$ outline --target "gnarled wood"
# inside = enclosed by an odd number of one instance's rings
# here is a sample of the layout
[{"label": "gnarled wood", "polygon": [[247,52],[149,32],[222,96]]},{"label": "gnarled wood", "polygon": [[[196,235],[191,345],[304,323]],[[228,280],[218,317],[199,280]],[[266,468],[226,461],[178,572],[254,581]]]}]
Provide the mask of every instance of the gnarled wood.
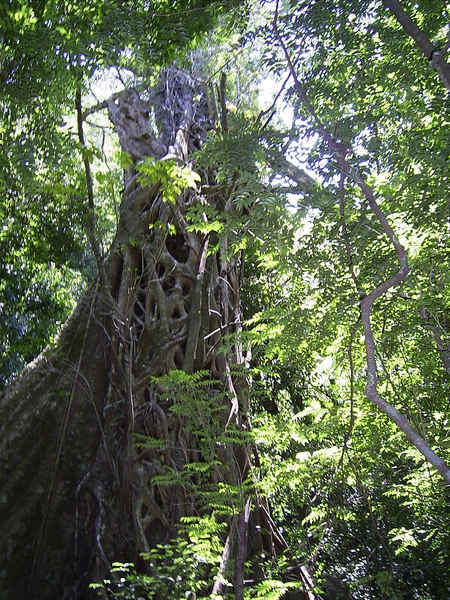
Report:
[{"label": "gnarled wood", "polygon": [[[201,197],[201,191],[185,190],[174,204],[163,201],[158,182],[148,188],[140,186],[133,166],[127,173],[117,235],[105,264],[106,284],[98,284],[87,291],[60,336],[56,346],[37,359],[0,400],[2,474],[0,501],[0,553],[2,557],[0,599],[88,598],[88,584],[106,576],[113,560],[136,560],[138,554],[173,536],[181,517],[196,512],[196,500],[183,485],[160,485],[153,477],[168,471],[181,472],[186,462],[202,460],[198,442],[186,417],[169,410],[174,399],[152,379],[177,368],[190,373],[205,369],[218,384],[210,384],[209,393],[223,406],[221,423],[240,422],[239,396],[242,386],[231,373],[230,365],[241,360],[238,348],[220,352],[223,336],[238,332],[241,323],[239,298],[241,271],[241,256],[229,257],[226,239],[219,244],[219,251],[208,255],[208,236],[187,230],[186,209],[197,202],[212,201]],[[173,68],[163,72],[158,88],[152,91],[153,104],[142,99],[134,89],[107,104],[123,150],[131,154],[134,164],[148,156],[188,163],[192,151],[200,146],[212,124],[202,86],[186,73]],[[243,480],[247,467],[246,455],[225,447],[218,450],[225,466],[216,476],[233,484]],[[162,441],[159,449],[136,449],[136,433]],[[233,208],[217,189],[216,197],[228,211]],[[210,190],[214,183],[210,173],[207,182]]]}]

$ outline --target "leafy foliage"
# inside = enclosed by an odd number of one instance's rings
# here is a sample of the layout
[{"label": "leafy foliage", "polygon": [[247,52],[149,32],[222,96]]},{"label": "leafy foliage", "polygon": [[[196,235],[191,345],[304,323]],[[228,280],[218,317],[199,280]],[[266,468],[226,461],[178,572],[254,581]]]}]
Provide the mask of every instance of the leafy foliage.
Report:
[{"label": "leafy foliage", "polygon": [[[211,581],[217,576],[223,544],[218,532],[224,527],[212,517],[186,518],[182,530],[184,534],[182,539],[172,540],[168,544],[162,545],[140,556],[147,565],[148,574],[144,575],[137,572],[133,564],[116,562],[111,570],[112,579],[105,580],[102,584],[91,584],[91,589],[106,590],[111,597],[132,600],[140,598],[153,599],[174,598],[182,600],[186,598],[209,598],[213,600],[230,600],[235,597],[232,592],[219,595],[210,593]],[[291,586],[277,579],[266,579],[247,590],[245,598],[257,600],[279,600]],[[228,588],[232,585],[226,581]]]},{"label": "leafy foliage", "polygon": [[[221,19],[223,29],[227,28],[227,14],[236,10],[245,22],[246,4],[232,1],[225,4],[198,0],[174,3],[165,1],[125,3],[121,0],[89,1],[84,3],[16,0],[0,6],[2,26],[0,54],[0,213],[3,222],[0,240],[5,285],[9,291],[0,298],[5,339],[3,346],[4,381],[40,351],[49,341],[60,323],[67,317],[82,286],[82,281],[96,276],[93,258],[86,246],[85,228],[88,215],[85,185],[74,122],[75,92],[114,67],[133,74],[134,82],[138,76],[149,77],[148,68],[161,68],[187,47],[195,47],[205,32]],[[95,166],[97,232],[107,246],[111,242],[116,224],[121,184],[121,168],[111,168],[111,149],[105,157],[105,125],[93,119],[94,131],[90,132],[85,154]],[[171,200],[181,187],[195,184],[196,178],[182,168],[165,181],[165,192]],[[19,309],[28,302],[22,296],[27,281],[33,281],[44,301],[41,310]],[[53,300],[45,289],[50,279],[76,294],[68,294],[64,302]],[[36,271],[43,271],[45,263],[53,274],[43,276],[47,283],[39,283]],[[20,272],[24,281],[10,286],[11,274]],[[33,331],[22,323],[30,321],[42,323]],[[23,341],[26,330],[33,337],[33,341]],[[82,276],[72,273],[73,269],[81,271]]]},{"label": "leafy foliage", "polygon": [[139,183],[143,186],[149,186],[153,184],[158,184],[161,188],[161,194],[164,201],[168,201],[174,204],[177,198],[184,189],[189,188],[195,189],[197,182],[201,180],[200,176],[187,166],[179,166],[175,160],[159,161],[151,157],[147,157],[136,165],[137,172],[139,173],[138,178]]},{"label": "leafy foliage", "polygon": [[[228,129],[213,130],[191,166],[147,159],[138,166],[140,185],[159,185],[163,198],[173,204],[185,188],[195,188],[201,171],[214,171],[215,188],[204,191],[188,210],[189,229],[211,237],[214,243],[226,235],[231,241],[230,253],[246,248],[246,284],[242,293],[247,331],[241,338],[253,348],[250,363],[252,432],[223,428],[225,391],[206,373],[173,372],[152,382],[164,390],[172,412],[190,424],[206,460],[188,462],[182,470],[169,469],[155,476],[155,483],[168,486],[178,482],[197,495],[208,516],[189,522],[181,537],[142,556],[148,572],[142,576],[131,564],[115,564],[112,578],[101,586],[116,598],[208,597],[225,543],[220,526],[241,511],[244,497],[254,491],[268,499],[294,559],[313,571],[320,593],[326,595],[330,576],[349,585],[354,598],[443,598],[448,596],[448,489],[389,421],[367,404],[364,394],[366,371],[359,302],[396,269],[396,256],[353,179],[343,179],[335,156],[317,134],[318,124],[292,84],[286,84],[284,99],[292,108],[294,126],[277,130],[255,114],[251,75],[239,66],[240,78],[229,76]],[[401,288],[377,301],[373,313],[380,390],[444,459],[449,460],[448,423],[449,272],[448,187],[449,110],[448,93],[381,2],[297,2],[279,1],[278,27],[307,96],[320,120],[345,152],[352,166],[370,183],[387,218],[406,247],[413,273]],[[241,3],[181,2],[115,2],[56,3],[48,2],[14,2],[6,16],[1,52],[0,198],[2,267],[0,288],[1,366],[3,384],[50,341],[84,283],[95,274],[84,236],[87,211],[79,151],[70,118],[76,88],[99,70],[115,66],[138,82],[155,76],[149,72],[175,56],[208,81],[212,69],[203,65],[199,35],[224,16],[227,10]],[[99,229],[108,243],[118,216],[113,206],[121,186],[120,165],[108,170],[97,138],[85,149],[95,169]],[[253,445],[261,470],[259,481],[233,486],[220,477],[219,444]],[[263,40],[260,60],[280,80],[287,66],[273,31],[273,12],[261,9],[246,40]],[[436,46],[445,44],[449,8],[444,2],[406,2],[402,3]],[[246,589],[249,598],[278,598],[289,588],[285,571]],[[138,437],[138,447],[164,451],[164,440]],[[225,211],[208,203],[208,193],[221,194],[232,203]],[[299,183],[292,174],[299,163],[311,174]],[[219,71],[228,60],[213,39]],[[246,102],[239,95],[239,81],[248,87]],[[235,218],[233,207],[244,212]],[[234,49],[244,40],[234,38]]]},{"label": "leafy foliage", "polygon": [[211,550],[211,541],[207,534],[195,541],[173,540],[169,544],[161,545],[140,557],[148,564],[149,575],[138,574],[132,564],[115,563],[110,573],[119,580],[105,580],[102,585],[92,584],[91,587],[105,589],[111,597],[131,600],[144,597],[148,599],[171,598],[182,600],[186,598],[195,598],[200,597],[207,591],[211,568],[217,565],[220,555],[213,556]]},{"label": "leafy foliage", "polygon": [[[269,269],[269,279],[259,276],[258,285],[270,285],[266,306],[251,312],[255,335],[259,348],[254,354],[262,368],[255,387],[257,405],[265,410],[257,417],[259,448],[268,478],[266,490],[286,533],[305,561],[313,555],[318,579],[326,589],[326,573],[350,583],[354,597],[435,598],[448,593],[437,583],[443,576],[439,559],[431,565],[422,558],[429,555],[433,527],[427,517],[427,505],[434,496],[444,502],[445,488],[388,421],[369,408],[364,398],[364,359],[359,320],[359,299],[391,274],[396,260],[353,182],[342,182],[335,159],[319,139],[311,149],[300,145],[312,139],[316,124],[293,88],[287,92],[297,120],[290,151],[308,154],[308,168],[315,171],[321,182],[312,196],[305,194],[307,216],[292,247],[258,264]],[[441,418],[447,395],[448,373],[439,355],[440,334],[447,341],[447,327],[437,314],[446,315],[439,284],[430,286],[430,281],[445,281],[441,268],[445,256],[430,239],[447,237],[447,225],[438,212],[447,200],[441,186],[446,177],[438,158],[424,149],[424,126],[429,143],[439,145],[445,130],[440,123],[446,112],[443,88],[415,53],[412,41],[391,33],[396,22],[380,7],[349,3],[280,3],[279,26],[310,102],[333,137],[352,152],[351,163],[374,184],[380,204],[408,249],[415,271],[400,291],[377,303],[372,321],[376,332],[380,385],[384,397],[401,410],[447,461],[446,430]],[[266,57],[277,73],[283,65],[269,24]],[[428,32],[442,30],[444,22],[434,5]],[[408,489],[402,499],[393,492],[400,480]],[[414,16],[424,25],[423,8],[414,7]],[[426,307],[433,315],[430,322]]]}]

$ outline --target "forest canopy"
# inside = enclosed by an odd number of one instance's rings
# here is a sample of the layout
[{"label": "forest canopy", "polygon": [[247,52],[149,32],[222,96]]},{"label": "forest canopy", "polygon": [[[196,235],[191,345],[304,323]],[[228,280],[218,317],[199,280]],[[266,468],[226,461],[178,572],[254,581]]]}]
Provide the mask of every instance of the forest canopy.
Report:
[{"label": "forest canopy", "polygon": [[0,252],[0,429],[2,457],[0,504],[0,598],[181,598],[416,599],[433,600],[449,596],[449,503],[450,279],[448,172],[450,156],[450,16],[447,4],[439,1],[183,1],[13,0],[0,9]]}]

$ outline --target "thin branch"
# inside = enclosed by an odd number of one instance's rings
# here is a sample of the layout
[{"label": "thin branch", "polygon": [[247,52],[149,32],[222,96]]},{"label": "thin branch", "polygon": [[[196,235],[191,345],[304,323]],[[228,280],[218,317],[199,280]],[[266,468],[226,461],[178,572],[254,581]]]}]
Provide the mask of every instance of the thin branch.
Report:
[{"label": "thin branch", "polygon": [[330,151],[334,154],[343,173],[355,181],[365,197],[372,211],[380,223],[385,234],[395,249],[400,268],[397,272],[378,286],[369,294],[361,300],[361,318],[363,325],[366,349],[367,375],[367,380],[365,393],[368,399],[391,419],[403,432],[407,438],[424,457],[440,471],[446,481],[450,482],[450,467],[434,452],[423,438],[412,428],[407,419],[379,395],[377,387],[377,367],[375,349],[376,345],[371,322],[371,313],[375,301],[405,280],[410,271],[405,250],[395,235],[385,215],[376,201],[373,190],[363,179],[359,173],[352,168],[345,158],[348,149],[344,149],[333,138],[321,121],[305,93],[278,27],[279,0],[277,0],[273,22],[273,28],[275,36],[284,54],[290,72],[293,78],[295,89],[301,100],[313,119],[317,129],[327,144]]},{"label": "thin branch", "polygon": [[95,234],[95,209],[94,200],[93,181],[89,159],[86,153],[86,148],[83,127],[83,116],[81,94],[79,86],[76,92],[76,107],[77,115],[78,135],[80,143],[84,166],[88,199],[88,208],[87,231],[89,242],[92,248],[97,265],[100,279],[101,286],[105,291],[107,288],[107,279],[101,251],[98,241]]},{"label": "thin branch", "polygon": [[[347,258],[347,263],[350,273],[351,278],[361,299],[364,295],[364,293],[361,289],[357,278],[355,272],[353,260],[345,215],[345,179],[346,175],[344,171],[341,170],[340,174],[339,191],[339,201],[341,224],[341,231]],[[344,159],[345,157],[347,149],[343,147],[342,153]]]},{"label": "thin branch", "polygon": [[198,263],[198,269],[193,296],[191,302],[191,306],[189,320],[189,332],[186,347],[183,370],[188,373],[193,373],[194,371],[199,341],[202,318],[202,288],[206,267],[207,254],[209,242],[208,236],[204,241]]},{"label": "thin branch", "polygon": [[227,536],[219,566],[219,569],[214,582],[212,590],[212,595],[218,595],[221,593],[223,586],[225,582],[225,576],[228,565],[231,558],[232,549],[234,540],[236,535],[236,523],[235,518],[233,518],[230,525],[228,536]]},{"label": "thin branch", "polygon": [[126,93],[127,89],[125,89],[111,95],[109,98],[90,107],[81,112],[82,121],[86,120],[86,118],[92,114],[99,112],[99,111],[107,109],[110,101],[115,101]]},{"label": "thin branch", "polygon": [[261,127],[261,129],[265,129],[273,117],[276,111],[276,107],[277,103],[289,80],[291,76],[290,72],[289,74],[285,79],[276,95],[275,96],[271,105],[268,109],[261,111],[258,116],[255,123],[256,127],[258,126],[264,116],[269,115],[268,119],[265,122]]},{"label": "thin branch", "polygon": [[[387,589],[387,584],[393,573],[393,563],[392,556],[385,538],[382,534],[379,527],[378,522],[373,510],[370,496],[364,484],[363,484],[359,470],[352,460],[350,453],[347,451],[348,459],[363,497],[366,501],[369,514],[373,529],[374,530],[382,548],[384,549],[389,562],[389,568],[387,581],[385,583],[385,589]],[[383,591],[383,598],[387,597]]]},{"label": "thin branch", "polygon": [[355,408],[354,404],[355,394],[355,369],[353,353],[353,344],[355,336],[357,329],[357,323],[355,323],[351,331],[349,343],[347,349],[347,354],[349,363],[350,383],[350,390],[349,394],[350,404],[350,420],[348,430],[344,435],[344,445],[343,443],[344,451],[348,446],[348,441],[352,434],[355,422]]},{"label": "thin branch", "polygon": [[431,322],[431,318],[434,316],[423,306],[420,311],[420,315],[425,321],[429,327],[434,339],[437,348],[440,354],[441,360],[446,371],[450,376],[450,345],[443,342],[441,333],[441,329],[436,325]]},{"label": "thin branch", "polygon": [[219,97],[221,112],[221,123],[222,129],[226,134],[229,130],[229,126],[226,102],[226,74],[223,70],[221,77],[219,91]]},{"label": "thin branch", "polygon": [[401,4],[398,0],[383,0],[384,6],[392,13],[407,35],[409,35],[415,42],[429,62],[430,67],[436,71],[445,87],[450,90],[450,65],[443,59],[449,47],[450,43],[449,41],[441,51],[433,45],[424,31],[417,26],[408,14],[403,8]]}]

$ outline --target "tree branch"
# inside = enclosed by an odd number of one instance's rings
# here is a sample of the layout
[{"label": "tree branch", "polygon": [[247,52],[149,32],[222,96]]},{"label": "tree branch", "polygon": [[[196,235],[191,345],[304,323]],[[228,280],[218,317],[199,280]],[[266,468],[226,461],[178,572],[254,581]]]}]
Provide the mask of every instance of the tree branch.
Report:
[{"label": "tree branch", "polygon": [[219,569],[214,582],[212,590],[212,595],[220,595],[225,581],[225,575],[229,562],[231,558],[232,550],[233,545],[236,534],[236,525],[235,518],[232,518],[230,526],[228,536],[227,536],[222,555],[219,566]]},{"label": "tree branch", "polygon": [[220,83],[219,92],[219,97],[221,112],[221,122],[222,130],[226,133],[228,132],[229,128],[227,109],[226,102],[226,76],[225,72],[222,72]]},{"label": "tree branch", "polygon": [[446,344],[442,341],[442,337],[440,328],[436,325],[431,322],[431,317],[434,316],[430,314],[425,307],[422,307],[420,311],[420,315],[427,323],[433,335],[434,340],[440,355],[444,368],[450,376],[450,345]]},{"label": "tree branch", "polygon": [[255,125],[258,126],[264,116],[269,115],[265,122],[261,127],[261,129],[265,129],[273,117],[275,113],[276,106],[278,101],[288,82],[291,76],[290,73],[285,79],[276,95],[275,96],[271,105],[269,108],[260,112],[256,120]]},{"label": "tree branch", "polygon": [[[341,169],[339,185],[339,201],[341,224],[341,231],[345,249],[347,258],[347,263],[351,278],[358,293],[360,298],[364,297],[364,293],[360,286],[355,272],[347,226],[345,214],[345,178],[346,174]],[[346,148],[342,150],[343,158],[345,158],[347,149]]]},{"label": "tree branch", "polygon": [[301,168],[291,162],[285,156],[279,156],[272,162],[273,166],[276,162],[277,169],[281,175],[284,175],[294,182],[304,191],[310,191],[317,190],[321,185],[316,181]]},{"label": "tree branch", "polygon": [[111,101],[113,102],[121,97],[125,94],[127,90],[125,89],[111,95],[110,97],[105,100],[94,105],[82,111],[82,120],[84,121],[90,115],[98,112],[102,110],[108,109],[109,104]]},{"label": "tree branch", "polygon": [[384,5],[395,17],[403,29],[415,42],[425,56],[429,61],[430,67],[436,71],[445,87],[450,90],[450,65],[445,61],[444,56],[449,46],[448,44],[441,50],[435,48],[424,31],[418,27],[404,9],[398,0],[383,0]]},{"label": "tree branch", "polygon": [[385,215],[376,201],[373,190],[363,179],[359,173],[352,168],[345,158],[348,148],[343,149],[333,138],[321,121],[303,89],[285,43],[278,29],[278,22],[279,0],[277,0],[273,22],[273,28],[275,36],[284,54],[289,71],[293,78],[295,89],[301,100],[315,122],[317,130],[326,142],[330,151],[334,154],[342,171],[355,181],[365,197],[372,211],[377,218],[385,234],[395,249],[400,268],[395,274],[378,286],[361,301],[361,316],[363,324],[366,350],[367,374],[367,380],[365,393],[368,399],[391,419],[403,432],[416,449],[442,474],[446,481],[450,482],[450,467],[438,456],[434,452],[427,443],[409,424],[406,418],[380,396],[377,387],[377,369],[375,351],[375,340],[372,329],[371,320],[371,313],[374,302],[403,281],[410,272],[405,249],[396,237]]},{"label": "tree branch", "polygon": [[92,248],[97,265],[101,284],[103,290],[107,290],[107,277],[99,244],[95,234],[95,210],[94,199],[93,182],[89,159],[86,153],[86,148],[83,129],[83,116],[81,94],[79,86],[76,91],[76,107],[77,115],[78,135],[80,143],[85,172],[86,183],[88,199],[88,210],[87,231],[89,242]]},{"label": "tree branch", "polygon": [[202,287],[205,274],[207,254],[209,242],[209,238],[206,237],[202,246],[198,262],[198,269],[195,284],[194,291],[191,302],[191,307],[189,317],[189,330],[183,366],[183,370],[187,373],[193,373],[197,354],[199,338],[202,321]]}]

